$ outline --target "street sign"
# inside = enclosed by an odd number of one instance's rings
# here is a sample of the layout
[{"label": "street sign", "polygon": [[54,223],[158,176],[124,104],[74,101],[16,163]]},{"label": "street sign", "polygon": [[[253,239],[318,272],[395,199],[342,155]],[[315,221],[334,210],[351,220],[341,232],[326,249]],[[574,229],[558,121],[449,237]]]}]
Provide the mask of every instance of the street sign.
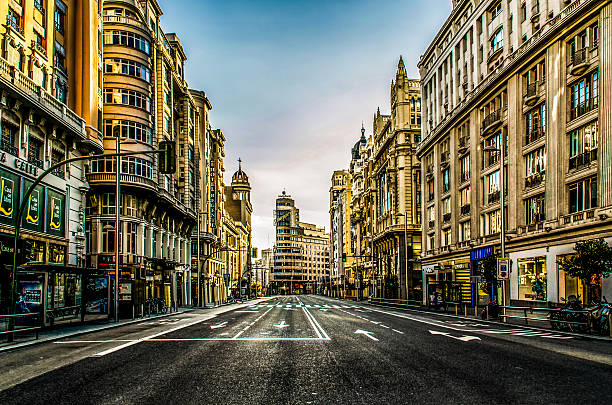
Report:
[{"label": "street sign", "polygon": [[497,276],[498,280],[508,280],[510,277],[510,259],[508,258],[498,258],[497,261]]}]

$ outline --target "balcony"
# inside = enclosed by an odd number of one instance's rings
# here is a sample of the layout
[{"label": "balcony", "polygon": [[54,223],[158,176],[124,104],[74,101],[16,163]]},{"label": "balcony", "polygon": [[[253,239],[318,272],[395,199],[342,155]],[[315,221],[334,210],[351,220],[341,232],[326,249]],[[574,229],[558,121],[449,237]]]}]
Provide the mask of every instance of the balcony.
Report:
[{"label": "balcony", "polygon": [[[157,190],[156,184],[153,180],[142,176],[130,174],[121,174],[120,181],[123,185],[131,185],[142,186],[153,190]],[[87,178],[90,183],[115,183],[115,173],[88,173]]]},{"label": "balcony", "polygon": [[43,169],[43,161],[35,156],[28,156],[28,163],[32,164],[32,165],[37,167],[41,169]]},{"label": "balcony", "polygon": [[569,158],[569,169],[572,170],[581,168],[590,165],[590,163],[597,160],[597,149],[592,149],[594,150],[587,151],[581,154]]},{"label": "balcony", "polygon": [[18,156],[18,148],[14,146],[13,146],[12,142],[8,141],[9,140],[2,139],[0,142],[0,150],[4,151],[14,156]]},{"label": "balcony", "polygon": [[570,74],[576,76],[582,75],[588,68],[589,64],[588,60],[589,52],[587,47],[577,50],[571,55],[570,60],[570,67],[569,65]]},{"label": "balcony", "polygon": [[529,132],[527,134],[525,138],[525,145],[528,145],[545,136],[545,131],[541,128],[535,128],[537,129],[533,129]]},{"label": "balcony", "polygon": [[460,183],[464,183],[470,180],[470,172],[468,171],[466,172],[461,172],[460,177]]},{"label": "balcony", "polygon": [[466,204],[462,206],[461,207],[460,209],[461,215],[468,215],[470,212],[471,208],[470,204]]},{"label": "balcony", "polygon": [[447,213],[443,215],[443,222],[446,223],[450,222],[451,218],[451,213]]},{"label": "balcony", "polygon": [[428,227],[431,229],[433,229],[435,225],[435,221],[431,220],[428,223]]},{"label": "balcony", "polygon": [[33,49],[41,55],[47,58],[47,51],[45,47],[41,44],[33,40],[32,39],[31,45],[32,49]]},{"label": "balcony", "polygon": [[598,107],[598,98],[593,98],[595,99],[590,99],[583,102],[570,109],[570,120],[576,119],[594,110]]},{"label": "balcony", "polygon": [[591,209],[592,210],[583,211],[563,216],[562,224],[565,225],[580,222],[587,220],[593,220],[595,217],[595,210]]},{"label": "balcony", "polygon": [[497,110],[487,115],[482,122],[482,127],[481,132],[484,133],[498,125],[501,124],[502,118],[502,112],[501,110]]},{"label": "balcony", "polygon": [[140,21],[134,18],[115,15],[103,15],[103,25],[110,24],[121,24],[136,27],[148,33],[149,31],[146,25]]},{"label": "balcony", "polygon": [[11,15],[7,15],[7,27],[9,27],[16,32],[22,37],[24,37],[24,31],[19,22],[16,18],[12,18]]},{"label": "balcony", "polygon": [[532,7],[531,10],[531,16],[530,21],[533,23],[537,23],[539,19],[540,14],[539,5],[537,1]]},{"label": "balcony", "polygon": [[428,199],[427,201],[429,202],[434,200],[434,193],[429,193],[428,195]]},{"label": "balcony", "polygon": [[431,165],[426,167],[426,176],[429,178],[433,178],[433,166]]},{"label": "balcony", "polygon": [[525,178],[525,188],[531,188],[536,187],[542,184],[545,180],[545,171],[543,171],[531,175]]},{"label": "balcony", "polygon": [[524,101],[525,105],[530,106],[532,106],[536,104],[539,98],[539,82],[535,82],[527,85],[527,88],[524,97]]},{"label": "balcony", "polygon": [[488,204],[490,204],[495,203],[500,201],[500,190],[489,193],[487,198]]},{"label": "balcony", "polygon": [[441,163],[447,163],[449,160],[450,155],[449,151],[446,151],[441,153]]},{"label": "balcony", "polygon": [[459,153],[463,154],[464,153],[468,150],[469,146],[469,142],[470,138],[467,136],[463,136],[459,138],[458,146],[459,145],[458,149]]}]

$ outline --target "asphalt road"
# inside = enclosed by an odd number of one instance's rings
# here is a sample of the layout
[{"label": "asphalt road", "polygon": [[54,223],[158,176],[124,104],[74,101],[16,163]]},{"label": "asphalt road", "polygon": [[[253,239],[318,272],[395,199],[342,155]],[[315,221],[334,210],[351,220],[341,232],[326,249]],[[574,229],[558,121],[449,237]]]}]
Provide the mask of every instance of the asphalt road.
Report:
[{"label": "asphalt road", "polygon": [[130,325],[0,354],[0,404],[7,404],[146,404],[447,404],[573,404],[577,403],[612,404],[612,343],[566,336],[559,333],[498,326],[476,321],[459,321],[455,318],[372,306],[314,296],[288,296],[210,310],[195,311],[160,320]]}]

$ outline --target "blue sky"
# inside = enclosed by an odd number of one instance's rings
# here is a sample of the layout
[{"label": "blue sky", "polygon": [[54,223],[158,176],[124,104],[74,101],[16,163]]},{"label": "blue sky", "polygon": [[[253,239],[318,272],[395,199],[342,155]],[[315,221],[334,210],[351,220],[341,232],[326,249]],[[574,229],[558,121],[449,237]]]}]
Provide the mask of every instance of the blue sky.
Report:
[{"label": "blue sky", "polygon": [[410,77],[418,78],[417,61],[451,11],[451,0],[338,0],[251,0],[158,0],[164,12],[162,22],[165,32],[177,32],[187,54],[186,78],[191,88],[205,90],[212,104],[211,120],[213,127],[222,129],[226,137],[225,177],[228,184],[241,156],[252,186],[253,220],[253,245],[262,249],[274,244],[273,213],[275,197],[284,189],[295,198],[302,220],[329,228],[329,189],[332,171],[349,167],[350,147],[359,139],[362,120],[370,135],[373,115],[379,105],[382,113],[389,113],[389,84],[394,77],[399,56],[403,56]]}]

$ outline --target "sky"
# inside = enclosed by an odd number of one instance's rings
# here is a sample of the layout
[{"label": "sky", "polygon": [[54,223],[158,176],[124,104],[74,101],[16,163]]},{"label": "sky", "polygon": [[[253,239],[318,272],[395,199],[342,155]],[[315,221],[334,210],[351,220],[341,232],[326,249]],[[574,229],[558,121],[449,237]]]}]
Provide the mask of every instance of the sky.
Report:
[{"label": "sky", "polygon": [[274,245],[273,211],[276,197],[284,190],[294,198],[302,221],[313,223],[329,231],[329,191],[333,170],[349,169],[350,149],[359,138],[363,121],[367,135],[372,133],[373,116],[379,106],[383,114],[389,113],[390,84],[395,75],[399,58],[402,54],[409,78],[419,78],[417,62],[451,11],[451,0],[158,0],[163,11],[162,24],[165,32],[177,32],[187,55],[186,79],[190,87],[205,91],[213,106],[210,117],[213,128],[221,128],[226,138],[225,181],[230,184],[232,175],[238,168],[238,157],[242,159],[242,167],[249,177],[251,186],[253,245],[261,250]]}]

